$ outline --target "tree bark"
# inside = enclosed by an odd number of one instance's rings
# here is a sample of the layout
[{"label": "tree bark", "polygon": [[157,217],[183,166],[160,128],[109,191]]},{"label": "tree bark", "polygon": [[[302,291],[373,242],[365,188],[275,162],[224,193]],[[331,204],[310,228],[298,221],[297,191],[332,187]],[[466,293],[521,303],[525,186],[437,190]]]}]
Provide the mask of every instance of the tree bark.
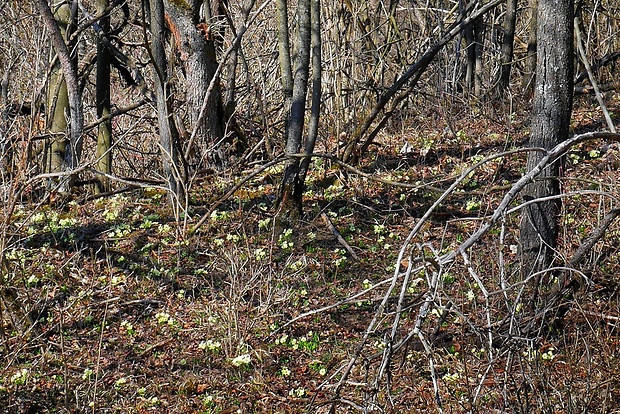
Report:
[{"label": "tree bark", "polygon": [[322,76],[321,43],[321,29],[320,0],[311,0],[311,33],[312,55],[312,98],[310,118],[308,128],[308,136],[305,145],[305,154],[308,155],[301,160],[300,171],[300,180],[302,184],[305,183],[305,179],[308,171],[311,160],[309,155],[313,153],[317,141],[320,116],[322,89],[321,76]]},{"label": "tree bark", "polygon": [[8,66],[0,79],[0,178],[5,179],[5,177],[11,173],[13,161],[13,149],[7,133],[7,129],[9,116],[8,91],[8,87],[11,70],[11,65]]},{"label": "tree bark", "polygon": [[517,0],[507,0],[506,12],[504,18],[503,28],[502,30],[503,36],[501,46],[501,52],[500,59],[501,65],[500,76],[497,88],[498,95],[502,95],[509,87],[513,56],[514,48],[514,42],[516,23]]},{"label": "tree bark", "polygon": [[288,136],[288,126],[291,103],[293,92],[293,79],[291,57],[291,53],[288,16],[288,4],[287,0],[276,0],[277,14],[279,63],[284,101],[285,135]]},{"label": "tree bark", "polygon": [[[201,22],[200,13],[201,6],[209,9],[209,3],[201,0],[195,0],[187,7],[181,7],[177,4],[170,1],[166,8],[169,18],[168,22],[176,47],[180,53],[181,60],[185,71],[185,92],[188,106],[190,126],[189,130],[196,131],[196,136],[203,139],[199,148],[187,148],[185,152],[187,162],[191,152],[195,154],[194,165],[206,160],[209,167],[220,170],[227,165],[227,153],[222,147],[224,136],[222,98],[219,82],[216,83],[209,96],[205,115],[200,119],[201,108],[211,81],[215,75],[218,66],[215,43],[215,33],[208,23]],[[210,10],[206,15],[211,15]]]},{"label": "tree bark", "polygon": [[531,97],[533,93],[536,74],[537,32],[538,26],[537,22],[538,6],[538,0],[529,0],[528,11],[530,16],[528,28],[528,36],[527,55],[525,61],[525,66],[522,86],[526,96]]},{"label": "tree bark", "polygon": [[[98,131],[96,153],[96,169],[101,172],[110,175],[112,171],[112,155],[111,151],[112,143],[112,128],[110,116],[110,81],[111,77],[110,68],[110,53],[108,49],[101,40],[105,36],[109,33],[110,27],[110,17],[107,15],[99,20],[99,26],[102,33],[98,36],[97,47],[96,99],[97,114],[98,118],[109,117],[98,125]],[[109,191],[110,187],[110,180],[106,177],[100,175],[95,186],[95,192],[99,193]],[[97,14],[101,13],[107,9],[109,5],[109,0],[97,0]]]},{"label": "tree bark", "polygon": [[[309,72],[311,37],[311,17],[310,6],[311,0],[299,0],[298,5],[299,27],[293,84],[291,106],[286,139],[285,154],[290,157],[286,163],[282,182],[279,189],[278,200],[278,210],[276,219],[279,229],[291,228],[302,215],[302,202],[303,184],[300,173],[300,159],[291,156],[299,153],[302,146],[302,138],[304,127],[305,109]],[[283,84],[284,89],[288,86]]]},{"label": "tree bark", "polygon": [[164,47],[165,35],[164,5],[162,0],[149,0],[150,12],[151,44],[151,51],[154,72],[160,142],[162,157],[163,174],[170,192],[170,202],[175,206],[185,201],[185,190],[184,186],[185,166],[180,155],[180,150],[178,144],[178,135],[169,101],[168,74],[167,60]]},{"label": "tree bark", "polygon": [[[569,138],[569,128],[572,106],[573,78],[573,0],[539,0],[537,22],[538,51],[531,137],[529,143],[530,147],[548,149]],[[531,204],[525,210],[521,225],[521,262],[522,276],[526,277],[532,273],[550,268],[557,243],[560,202],[556,200],[539,202]],[[557,162],[544,169],[537,180],[526,187],[523,198],[527,201],[560,194],[559,179],[560,167]],[[528,170],[532,169],[545,154],[538,152],[531,152],[527,161]]]},{"label": "tree bark", "polygon": [[481,16],[474,21],[474,36],[475,44],[474,48],[475,58],[474,83],[474,96],[477,98],[481,96],[483,87],[482,78],[483,80],[483,62],[484,40],[484,16]]},{"label": "tree bark", "polygon": [[[84,122],[82,100],[76,65],[67,46],[63,33],[71,23],[72,19],[75,14],[68,5],[64,4],[57,10],[55,17],[46,0],[35,0],[47,29],[50,33],[51,41],[59,60],[66,87],[66,96],[64,90],[63,82],[58,78],[55,85],[51,84],[51,90],[58,89],[58,97],[53,115],[54,125],[63,126],[60,118],[65,116],[62,105],[58,105],[65,96],[68,102],[70,122],[69,147],[68,152],[61,143],[57,149],[65,149],[64,164],[71,169],[78,168],[82,147],[82,138]],[[73,176],[67,184],[70,188]],[[64,185],[60,191],[67,190]],[[77,3],[73,4],[77,7]]]}]

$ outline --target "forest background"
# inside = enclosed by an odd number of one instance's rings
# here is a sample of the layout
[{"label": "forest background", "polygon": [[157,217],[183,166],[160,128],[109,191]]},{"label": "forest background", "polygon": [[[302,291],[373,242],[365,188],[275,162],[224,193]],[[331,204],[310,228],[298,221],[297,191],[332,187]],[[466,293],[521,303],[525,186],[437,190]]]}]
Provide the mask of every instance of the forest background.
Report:
[{"label": "forest background", "polygon": [[618,191],[618,75],[620,6],[613,1],[528,0],[454,1],[209,0],[8,0],[0,4],[0,188],[2,200],[0,244],[0,411],[5,412],[366,412],[614,412],[620,410],[618,351]]}]

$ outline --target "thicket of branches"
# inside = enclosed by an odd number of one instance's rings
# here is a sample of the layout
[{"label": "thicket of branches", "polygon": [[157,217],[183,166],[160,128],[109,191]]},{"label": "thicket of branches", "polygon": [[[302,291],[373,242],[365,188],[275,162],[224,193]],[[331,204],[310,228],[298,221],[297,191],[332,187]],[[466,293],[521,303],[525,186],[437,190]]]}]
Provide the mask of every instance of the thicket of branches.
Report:
[{"label": "thicket of branches", "polygon": [[[451,107],[490,101],[502,94],[507,109],[528,97],[528,84],[521,84],[533,71],[528,65],[528,40],[531,36],[531,11],[529,5],[519,4],[516,21],[511,83],[500,91],[501,47],[505,32],[505,5],[498,1],[489,4],[448,2],[427,3],[378,2],[322,2],[322,86],[323,90],[319,150],[350,162],[367,152],[377,134],[386,130],[396,132],[416,126],[416,117],[435,116],[444,123],[449,136],[458,132],[452,130]],[[268,160],[281,154],[284,143],[284,102],[279,70],[275,7],[269,4],[217,2],[222,14],[215,17],[209,30],[217,37],[217,60],[222,66],[220,83],[224,104],[232,111],[225,126],[226,142],[234,142],[233,148],[222,143],[207,144],[196,139],[188,149],[188,136],[181,133],[181,149],[189,154],[200,153],[203,157],[192,164],[192,172],[204,175],[209,153],[216,151],[218,145],[235,155],[231,168],[239,171],[240,165],[259,159]],[[11,171],[23,173],[26,179],[44,171],[41,146],[49,136],[45,121],[45,95],[55,54],[48,41],[48,33],[37,9],[32,3],[8,1],[2,7],[2,71],[4,174]],[[153,78],[147,46],[150,38],[140,2],[111,2],[112,44],[128,61],[118,63],[112,73],[112,92],[114,147],[114,175],[119,178],[162,182],[157,173],[159,162],[153,95]],[[609,87],[619,48],[615,4],[584,3],[579,6],[585,51],[601,87]],[[91,24],[97,14],[94,2],[82,2],[76,31],[73,36],[84,103],[85,128],[83,165],[93,165],[98,117],[95,112],[95,50],[97,35]],[[171,33],[167,46],[173,114],[181,131],[191,126],[191,107],[185,104],[187,86],[182,62],[182,51]],[[477,44],[468,44],[468,31],[477,21],[482,23]],[[238,36],[242,38],[232,65],[231,55],[224,55]],[[583,69],[578,71],[576,87],[586,89],[588,76]],[[289,7],[291,34],[297,26],[295,7]],[[477,50],[474,61],[468,61],[468,53],[473,48]],[[483,7],[481,16],[472,20]],[[474,70],[475,80],[467,73]]]},{"label": "thicket of branches", "polygon": [[[95,0],[70,2],[76,16],[66,42],[75,61],[84,116],[81,157],[62,171],[48,168],[53,139],[71,136],[71,124],[64,130],[54,130],[49,97],[59,60],[37,1],[8,0],[0,4],[0,167],[4,225],[0,239],[2,274],[10,274],[5,255],[20,237],[7,231],[17,204],[35,202],[37,207],[56,200],[65,176],[72,176],[70,195],[82,201],[137,187],[159,187],[171,193],[181,238],[197,231],[214,210],[246,182],[269,167],[310,154],[286,154],[290,109],[282,74],[282,37],[275,22],[283,18],[274,2],[210,1],[208,16],[189,25],[205,37],[214,50],[207,52],[213,77],[204,97],[194,93],[187,36],[183,12],[195,9],[199,2],[165,0],[165,65],[156,64],[153,32],[156,1],[111,1],[102,13]],[[534,405],[572,410],[587,402],[573,400],[568,389],[555,390],[536,352],[551,352],[547,338],[557,333],[570,311],[591,299],[589,270],[580,266],[595,263],[618,249],[614,243],[606,253],[595,249],[618,215],[616,183],[604,183],[595,188],[573,188],[550,198],[563,200],[562,217],[581,200],[595,200],[599,208],[591,213],[592,234],[577,243],[568,234],[551,267],[523,277],[517,258],[521,212],[537,200],[520,200],[522,188],[537,179],[538,173],[583,143],[605,143],[605,152],[618,142],[613,115],[605,108],[605,90],[617,90],[617,60],[620,56],[620,5],[611,0],[578,2],[576,15],[578,63],[574,81],[575,92],[595,95],[603,117],[595,129],[610,129],[610,133],[585,132],[546,150],[506,141],[506,152],[483,158],[445,188],[379,180],[411,189],[429,189],[437,196],[429,209],[417,219],[401,248],[394,273],[356,295],[290,320],[282,329],[306,317],[362,301],[373,304],[373,316],[356,347],[319,388],[332,399],[312,402],[337,412],[344,407],[362,412],[389,411],[399,367],[415,363],[433,383],[435,406],[442,410],[442,396],[451,394],[450,382],[465,382],[454,397],[469,411],[478,409],[486,391],[503,400],[505,408],[519,406],[525,413]],[[374,179],[364,168],[380,135],[385,145],[425,155],[436,139],[457,144],[463,137],[456,125],[460,117],[486,116],[497,120],[528,112],[532,96],[535,48],[533,9],[537,2],[503,1],[343,1],[320,1],[321,89],[318,137],[313,156],[349,175]],[[499,203],[486,206],[486,213],[471,219],[468,240],[447,240],[422,234],[436,208],[462,191],[463,184],[489,165],[522,153],[541,152],[542,158],[517,181],[504,183]],[[110,26],[105,45],[112,61],[110,114],[102,115],[97,106],[97,45],[103,37],[94,24],[109,13]],[[457,358],[458,350],[450,350],[462,370],[451,373],[442,341],[442,327],[449,321],[460,328],[460,343],[476,344],[476,356]],[[100,171],[102,153],[96,148],[101,124],[111,120],[112,171]],[[415,149],[402,137],[415,134],[431,118],[441,132]],[[294,41],[303,24],[297,3],[286,4],[289,34]],[[171,154],[160,139],[163,128],[161,111],[166,112],[177,155]],[[191,205],[206,185],[213,194],[198,216]],[[5,309],[11,313],[12,289],[9,276],[0,281]],[[221,123],[221,132],[197,125],[209,116]],[[366,345],[373,340],[382,342],[382,352],[368,355]],[[414,347],[426,357],[423,362],[406,359]],[[603,320],[616,330],[617,317],[599,313]],[[285,46],[295,64],[300,45]],[[469,282],[452,285],[453,275],[463,275]],[[211,184],[220,179],[231,185],[223,189]],[[446,233],[461,222],[457,220],[446,223]],[[183,191],[170,188],[171,175]],[[310,82],[309,93],[318,85]]]}]

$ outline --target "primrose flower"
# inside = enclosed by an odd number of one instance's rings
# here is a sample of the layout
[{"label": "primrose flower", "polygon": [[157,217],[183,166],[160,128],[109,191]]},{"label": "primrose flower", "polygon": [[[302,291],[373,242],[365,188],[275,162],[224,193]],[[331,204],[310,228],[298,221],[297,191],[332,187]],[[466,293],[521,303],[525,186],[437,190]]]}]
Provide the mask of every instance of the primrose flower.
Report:
[{"label": "primrose flower", "polygon": [[14,384],[22,385],[26,383],[29,375],[29,370],[25,368],[23,368],[10,377],[10,382]]},{"label": "primrose flower", "polygon": [[550,347],[547,351],[541,354],[542,361],[543,360],[548,361],[553,360],[556,356],[554,353],[555,349],[552,347]]},{"label": "primrose flower", "polygon": [[214,341],[210,339],[203,341],[199,344],[199,348],[213,353],[217,353],[220,351],[221,347],[221,342],[219,341]]},{"label": "primrose flower", "polygon": [[456,382],[460,377],[460,375],[457,371],[456,373],[450,374],[445,374],[442,378],[444,381],[449,382]]},{"label": "primrose flower", "polygon": [[155,317],[157,320],[158,324],[163,324],[174,325],[175,323],[174,319],[167,313],[165,312],[160,312],[155,315]]},{"label": "primrose flower", "polygon": [[118,389],[122,388],[126,385],[127,381],[128,380],[124,377],[122,377],[117,380],[116,380],[114,384],[114,388]]},{"label": "primrose flower", "polygon": [[306,390],[302,387],[298,387],[300,388],[292,389],[289,392],[289,396],[295,397],[297,398],[301,398],[305,396],[306,396]]},{"label": "primrose flower", "polygon": [[86,368],[83,373],[82,375],[82,379],[87,380],[91,379],[92,375],[94,374],[94,370],[93,370],[90,368]]},{"label": "primrose flower", "polygon": [[243,354],[238,356],[231,360],[231,364],[236,367],[239,367],[243,365],[249,365],[251,362],[251,358],[249,354]]}]

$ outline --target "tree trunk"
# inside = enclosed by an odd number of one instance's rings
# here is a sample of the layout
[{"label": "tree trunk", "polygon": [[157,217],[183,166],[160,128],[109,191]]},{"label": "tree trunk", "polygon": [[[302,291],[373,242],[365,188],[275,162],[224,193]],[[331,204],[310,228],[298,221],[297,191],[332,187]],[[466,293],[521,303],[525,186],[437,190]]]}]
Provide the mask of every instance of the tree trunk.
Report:
[{"label": "tree trunk", "polygon": [[[219,82],[216,83],[208,98],[207,109],[203,117],[199,118],[204,99],[218,66],[215,43],[215,31],[208,25],[212,22],[205,23],[200,21],[200,11],[201,5],[209,10],[209,3],[201,0],[194,0],[190,7],[181,7],[170,2],[166,8],[169,18],[168,23],[185,71],[185,90],[189,112],[190,131],[196,130],[195,136],[201,138],[200,148],[187,148],[186,155],[193,153],[197,156],[193,161],[197,164],[202,161],[206,160],[209,167],[220,170],[227,165],[227,155],[222,146],[224,137],[222,100]],[[207,15],[213,14],[208,10]]]},{"label": "tree trunk", "polygon": [[474,27],[473,23],[466,26],[464,30],[464,37],[466,45],[466,53],[467,59],[465,81],[465,88],[466,94],[472,92],[474,85],[474,80],[476,69],[476,55],[475,46]]},{"label": "tree trunk", "polygon": [[[572,108],[573,76],[573,0],[540,0],[538,7],[538,52],[532,126],[529,147],[548,149],[569,138],[569,126]],[[521,268],[523,277],[550,267],[553,259],[558,233],[558,216],[560,209],[560,203],[558,199],[530,204],[525,210],[521,225]],[[524,194],[525,201],[558,195],[560,191],[558,178],[561,167],[556,163],[542,171],[537,180],[526,187]],[[532,169],[545,154],[539,151],[529,153],[527,164],[528,170]]]},{"label": "tree trunk", "polygon": [[513,56],[514,46],[514,41],[516,22],[517,0],[507,0],[506,12],[504,18],[503,31],[503,36],[501,46],[501,51],[500,60],[501,64],[500,77],[497,86],[497,91],[498,95],[502,95],[509,87]]},{"label": "tree trunk", "polygon": [[[304,127],[305,108],[309,73],[311,37],[311,23],[310,0],[299,0],[298,5],[299,27],[292,96],[290,114],[286,139],[285,154],[291,156],[300,152]],[[290,228],[301,217],[303,184],[300,174],[300,159],[291,157],[286,163],[283,179],[279,189],[278,200],[277,224],[280,229]]]},{"label": "tree trunk", "polygon": [[[69,141],[66,136],[67,130],[67,120],[65,114],[69,112],[69,102],[66,83],[61,69],[59,64],[55,64],[51,72],[48,86],[47,111],[47,128],[50,133],[54,135],[45,147],[45,166],[44,170],[47,172],[62,172],[65,168],[65,159],[67,148]],[[66,185],[63,185],[60,191],[67,191]]]},{"label": "tree trunk", "polygon": [[474,21],[474,38],[475,44],[474,48],[475,58],[474,83],[474,96],[478,98],[482,95],[483,64],[484,36],[484,20],[482,16],[475,20]]},{"label": "tree trunk", "polygon": [[178,145],[178,135],[169,101],[168,75],[167,60],[164,47],[165,35],[164,10],[163,0],[149,0],[150,9],[151,51],[153,62],[160,142],[162,157],[163,174],[170,192],[170,202],[175,206],[185,201],[185,190],[184,186],[185,168]]},{"label": "tree trunk", "polygon": [[[96,100],[97,114],[99,118],[110,115],[110,53],[103,43],[101,39],[109,33],[110,27],[110,19],[109,15],[99,20],[99,25],[102,32],[98,37],[97,46]],[[111,148],[112,142],[112,132],[111,119],[107,120],[99,124],[96,151],[96,169],[101,172],[107,174],[111,174],[112,158]],[[97,181],[95,188],[96,193],[109,191],[110,187],[110,180],[106,177],[100,176]],[[97,14],[102,13],[109,5],[109,0],[97,0]]]},{"label": "tree trunk", "polygon": [[525,64],[523,80],[523,89],[526,96],[530,97],[533,93],[536,71],[537,35],[538,23],[537,25],[538,4],[538,0],[529,0],[528,12],[530,16],[528,28],[528,37],[527,56],[525,60]]},{"label": "tree trunk", "polygon": [[4,181],[6,176],[12,173],[11,172],[13,163],[13,149],[7,133],[8,127],[8,87],[11,70],[11,65],[8,66],[0,79],[0,178]]},{"label": "tree trunk", "polygon": [[[483,63],[482,59],[483,49],[483,35],[484,23],[483,18],[481,15],[464,28],[464,36],[466,44],[466,49],[467,63],[466,68],[465,89],[475,97],[479,97],[482,90],[482,73]],[[464,8],[462,14],[462,18],[466,17]]]},{"label": "tree trunk", "polygon": [[281,80],[284,99],[285,136],[288,136],[288,126],[293,89],[293,80],[291,58],[291,54],[288,17],[288,4],[287,0],[276,0],[277,14],[279,63],[281,75]]},{"label": "tree trunk", "polygon": [[311,33],[312,55],[312,98],[310,118],[308,128],[308,136],[305,145],[305,154],[309,156],[302,159],[300,167],[300,180],[302,184],[305,183],[305,179],[308,171],[311,160],[309,155],[313,153],[318,135],[318,131],[320,115],[322,90],[321,77],[322,76],[321,43],[321,29],[320,0],[311,0]]},{"label": "tree trunk", "polygon": [[[67,150],[67,142],[62,140],[52,143],[50,163],[48,165],[51,171],[59,171],[67,167],[74,169],[78,167],[82,148],[83,118],[82,100],[75,61],[70,52],[65,40],[69,26],[76,15],[77,2],[72,3],[73,9],[66,4],[61,5],[54,15],[46,0],[35,0],[47,29],[50,33],[51,41],[59,60],[62,73],[58,70],[51,78],[49,91],[53,93],[57,92],[56,97],[50,94],[48,100],[48,110],[51,115],[51,123],[50,128],[51,132],[60,132],[66,130],[65,109],[69,108],[70,125],[69,144]],[[68,181],[63,179],[60,191],[67,191],[74,177],[70,177]]]}]

